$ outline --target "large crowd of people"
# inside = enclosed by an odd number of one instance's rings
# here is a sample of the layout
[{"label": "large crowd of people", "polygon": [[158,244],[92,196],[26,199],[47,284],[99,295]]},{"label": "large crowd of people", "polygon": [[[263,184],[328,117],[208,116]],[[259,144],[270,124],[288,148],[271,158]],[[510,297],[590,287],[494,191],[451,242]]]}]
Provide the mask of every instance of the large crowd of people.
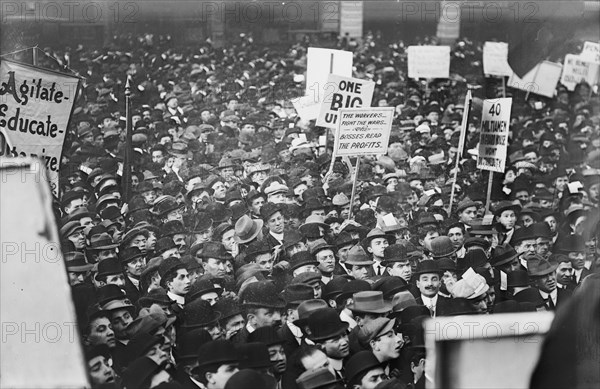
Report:
[{"label": "large crowd of people", "polygon": [[[373,105],[396,107],[387,155],[364,157],[355,176],[356,158],[332,160],[333,133],[297,116],[292,101],[304,94],[308,40],[275,50],[257,43],[248,34],[219,49],[208,40],[193,47],[178,48],[167,37],[148,34],[119,36],[101,51],[78,47],[69,51],[68,66],[85,78],[64,150],[56,212],[62,247],[92,386],[106,388],[195,388],[218,389],[251,388],[309,389],[324,388],[423,388],[433,380],[425,368],[423,319],[434,317],[562,310],[582,292],[583,284],[598,281],[598,205],[600,198],[600,120],[597,87],[581,83],[573,93],[559,84],[553,99],[498,86],[503,84],[484,78],[481,65],[482,42],[461,39],[452,46],[451,78],[425,81],[408,80],[406,49],[409,43],[435,43],[435,38],[385,44],[370,32],[360,44],[341,40],[338,47],[354,52],[353,77],[376,81]],[[476,168],[482,97],[513,96],[506,172],[493,175],[490,204],[486,204],[488,172]],[[131,82],[133,159],[130,198],[126,198],[122,180],[126,141],[125,79]],[[464,150],[458,150],[465,94],[470,87],[475,96],[468,123]],[[550,370],[563,371],[563,365],[549,364]],[[54,52],[66,65],[64,53]]]}]

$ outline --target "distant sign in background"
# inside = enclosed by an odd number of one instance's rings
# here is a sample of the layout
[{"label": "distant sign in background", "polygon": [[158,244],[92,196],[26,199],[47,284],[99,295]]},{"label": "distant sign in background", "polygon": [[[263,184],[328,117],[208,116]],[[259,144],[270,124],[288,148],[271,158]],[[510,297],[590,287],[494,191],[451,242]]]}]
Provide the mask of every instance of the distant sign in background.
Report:
[{"label": "distant sign in background", "polygon": [[450,46],[436,46],[430,45],[428,46],[409,46],[407,50],[408,58],[408,76],[415,79],[422,78],[449,78],[450,62]]},{"label": "distant sign in background", "polygon": [[394,107],[389,107],[379,108],[372,107],[368,108],[356,108],[342,109],[338,111],[340,117],[338,129],[336,133],[334,156],[347,156],[385,154],[387,151],[394,113]]},{"label": "distant sign in background", "polygon": [[15,157],[38,157],[42,159],[47,169],[47,176],[54,195],[58,195],[58,185],[61,154],[69,120],[75,100],[79,81],[76,77],[9,61],[3,60],[0,66],[0,135],[3,148],[0,152],[0,156]]},{"label": "distant sign in background", "polygon": [[374,81],[370,81],[330,74],[325,87],[325,94],[316,125],[336,129],[337,127],[338,113],[341,108],[355,108],[370,107],[375,86]]},{"label": "distant sign in background", "polygon": [[501,99],[483,100],[482,122],[477,162],[478,169],[504,173],[507,156],[508,139],[512,98],[499,98]]},{"label": "distant sign in background", "polygon": [[595,62],[594,61],[591,56],[568,54],[565,57],[561,79],[561,83],[570,91],[574,91],[577,84],[583,81],[587,82],[590,85],[594,85],[597,83],[600,69],[600,64]]}]

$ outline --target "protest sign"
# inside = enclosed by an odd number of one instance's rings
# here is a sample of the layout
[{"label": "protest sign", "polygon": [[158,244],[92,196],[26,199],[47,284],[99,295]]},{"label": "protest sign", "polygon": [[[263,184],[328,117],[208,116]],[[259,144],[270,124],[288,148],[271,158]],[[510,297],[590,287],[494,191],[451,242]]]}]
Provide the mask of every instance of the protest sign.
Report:
[{"label": "protest sign", "polygon": [[590,60],[595,63],[600,63],[600,43],[594,42],[586,41],[582,50],[581,55],[581,56],[587,60]]},{"label": "protest sign", "polygon": [[[329,74],[334,74],[346,77],[352,77],[352,72],[353,54],[347,51],[318,48],[309,47],[307,55],[306,90],[305,95],[312,96],[315,102],[319,103],[323,101],[323,96],[327,93],[325,88]],[[310,119],[316,119],[316,116]]]},{"label": "protest sign", "polygon": [[409,78],[449,78],[450,58],[450,46],[409,46],[407,50],[408,58],[408,74]]},{"label": "protest sign", "polygon": [[483,64],[484,74],[486,75],[503,77],[504,76],[511,76],[513,72],[508,63],[508,44],[504,42],[485,42],[483,49]]},{"label": "protest sign", "polygon": [[340,34],[342,37],[353,38],[360,40],[363,36],[363,1],[342,1],[339,3],[340,17]]},{"label": "protest sign", "polygon": [[542,61],[522,78],[518,77],[515,73],[512,73],[507,84],[510,87],[541,95],[548,97],[553,97],[556,86],[560,78],[562,69],[562,65],[548,61]]},{"label": "protest sign", "polygon": [[375,86],[374,82],[355,78],[343,77],[332,74],[327,78],[327,83],[325,88],[326,92],[322,102],[319,116],[316,125],[335,129],[337,127],[338,111],[342,108],[353,108],[370,107]]},{"label": "protest sign", "polygon": [[561,79],[561,83],[570,91],[574,91],[576,85],[583,81],[584,81],[593,86],[598,80],[600,64],[593,62],[591,58],[587,58],[582,55],[567,54],[565,58]]},{"label": "protest sign", "polygon": [[313,96],[303,96],[291,100],[292,104],[298,115],[301,119],[305,121],[309,121],[317,117],[319,113],[320,107],[320,103],[317,101],[316,103]]},{"label": "protest sign", "polygon": [[385,154],[387,151],[394,113],[394,107],[387,107],[379,108],[371,107],[369,108],[354,108],[340,109],[338,112],[339,117],[338,126],[335,137],[334,156],[350,156],[376,154]]},{"label": "protest sign", "polygon": [[0,152],[0,156],[17,157],[38,157],[43,160],[47,169],[47,177],[54,195],[58,195],[58,183],[62,149],[70,117],[74,104],[80,79],[76,77],[9,61],[3,60],[0,66],[0,138],[0,142],[3,146]]},{"label": "protest sign", "polygon": [[477,161],[477,168],[490,171],[504,173],[507,155],[508,137],[512,98],[500,98],[500,99],[483,100],[482,122]]}]

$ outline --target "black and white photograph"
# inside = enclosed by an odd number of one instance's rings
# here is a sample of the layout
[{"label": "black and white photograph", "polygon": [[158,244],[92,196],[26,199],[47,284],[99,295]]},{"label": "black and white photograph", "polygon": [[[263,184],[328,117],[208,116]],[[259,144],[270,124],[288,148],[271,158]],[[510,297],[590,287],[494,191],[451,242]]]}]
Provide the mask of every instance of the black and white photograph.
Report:
[{"label": "black and white photograph", "polygon": [[0,0],[0,389],[600,389],[600,0],[365,0],[361,1],[315,0]]}]

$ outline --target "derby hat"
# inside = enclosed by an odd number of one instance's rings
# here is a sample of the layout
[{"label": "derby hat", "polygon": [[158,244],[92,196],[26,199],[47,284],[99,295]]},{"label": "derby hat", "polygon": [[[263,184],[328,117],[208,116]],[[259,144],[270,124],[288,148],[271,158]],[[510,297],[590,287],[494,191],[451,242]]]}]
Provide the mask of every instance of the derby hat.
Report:
[{"label": "derby hat", "polygon": [[201,346],[213,340],[209,332],[204,329],[198,328],[192,330],[186,331],[181,335],[177,337],[176,360],[178,364],[192,361],[198,357],[198,351]]},{"label": "derby hat", "polygon": [[330,245],[323,239],[318,239],[314,241],[309,245],[310,253],[315,256],[318,252],[325,250],[332,250],[332,252],[335,248],[334,246]]},{"label": "derby hat", "polygon": [[284,289],[281,295],[285,301],[287,306],[292,306],[301,304],[303,302],[314,298],[314,290],[311,286],[304,284],[288,284]]},{"label": "derby hat", "polygon": [[[270,375],[258,372],[259,371],[248,368],[243,368],[230,377],[223,389],[242,389],[253,388],[276,389],[277,383],[274,377]],[[245,367],[241,362],[240,367]]]},{"label": "derby hat", "polygon": [[108,258],[99,262],[97,270],[96,279],[106,276],[121,274],[123,274],[123,269],[120,262],[117,258]]},{"label": "derby hat", "polygon": [[349,324],[341,320],[335,309],[327,307],[318,309],[311,313],[308,319],[308,326],[310,330],[310,333],[309,337],[312,341],[317,342],[323,341],[334,338],[347,332]]},{"label": "derby hat", "polygon": [[391,312],[391,303],[384,300],[383,293],[380,291],[362,291],[356,293],[352,296],[353,300],[353,303],[348,305],[349,309],[354,312],[365,313],[372,313],[379,314]]},{"label": "derby hat", "polygon": [[457,271],[457,265],[452,259],[448,258],[442,258],[437,260],[438,266],[442,272],[448,271],[455,272]]},{"label": "derby hat", "polygon": [[[487,256],[483,250],[469,250],[463,258],[458,258],[457,263],[457,269],[462,271],[467,269],[471,267],[472,268],[476,269],[476,268],[485,266],[488,261]],[[439,262],[438,265],[439,268]]]},{"label": "derby hat", "polygon": [[479,203],[475,202],[468,198],[465,198],[458,203],[456,210],[457,213],[459,213],[464,210],[471,207],[478,207],[479,205]]},{"label": "derby hat", "polygon": [[245,261],[250,262],[255,261],[256,257],[262,254],[272,254],[273,250],[269,244],[265,241],[254,241],[249,244],[246,250],[246,254]]},{"label": "derby hat", "polygon": [[190,302],[200,297],[205,294],[210,293],[216,293],[219,295],[221,295],[223,291],[221,287],[216,286],[213,282],[207,279],[202,279],[198,278],[191,285],[188,292],[185,297],[186,303]]},{"label": "derby hat", "polygon": [[332,279],[323,287],[322,294],[323,299],[327,300],[332,299],[337,299],[342,292],[342,289],[345,284],[349,282],[353,277],[346,275],[335,276],[335,274]]},{"label": "derby hat", "polygon": [[311,299],[300,303],[297,310],[298,314],[298,319],[293,321],[293,324],[297,326],[302,328],[308,324],[308,320],[311,314],[316,311],[320,309],[327,308],[328,304],[324,300],[320,299]]},{"label": "derby hat", "polygon": [[509,263],[520,256],[510,244],[506,243],[496,247],[492,250],[492,254],[490,262],[493,267],[497,267]]},{"label": "derby hat", "polygon": [[517,215],[521,210],[522,208],[518,201],[513,202],[507,201],[502,201],[497,204],[496,205],[493,209],[494,216],[500,216],[504,211],[509,210],[513,210]]},{"label": "derby hat", "polygon": [[228,340],[212,340],[200,346],[200,347],[197,351],[197,366],[191,371],[196,374],[197,374],[202,367],[212,365],[233,364],[239,362],[238,354],[234,343]]},{"label": "derby hat", "polygon": [[221,317],[221,315],[213,309],[209,302],[201,299],[197,299],[185,304],[182,314],[183,321],[182,326],[184,328],[192,328],[205,327],[216,323]]},{"label": "derby hat", "polygon": [[241,295],[242,301],[245,306],[253,306],[280,309],[285,308],[286,302],[278,294],[275,284],[272,281],[264,280],[249,284]]},{"label": "derby hat", "polygon": [[143,356],[131,362],[128,366],[127,370],[124,371],[123,376],[123,387],[128,388],[136,388],[149,387],[151,378],[163,368],[151,359],[149,357]]},{"label": "derby hat", "polygon": [[259,219],[251,219],[248,215],[244,215],[235,223],[235,231],[234,240],[238,243],[247,243],[251,241],[257,237],[261,231],[264,224],[263,220]]},{"label": "derby hat", "polygon": [[392,244],[384,249],[384,258],[381,262],[382,265],[385,266],[394,262],[402,262],[408,260],[408,256],[406,246],[402,244]]},{"label": "derby hat", "polygon": [[238,301],[230,297],[221,298],[213,305],[213,309],[217,312],[221,314],[220,320],[225,320],[236,315],[241,314],[244,312],[241,306]]},{"label": "derby hat", "polygon": [[[155,248],[155,253],[156,255],[160,255],[168,250],[179,247],[174,243],[173,238],[169,237],[164,237],[159,239],[158,238]],[[192,248],[194,247],[193,245]]]},{"label": "derby hat", "polygon": [[290,263],[290,270],[292,272],[300,267],[308,265],[313,265],[318,267],[319,263],[314,256],[310,252],[306,251],[299,251],[291,256],[289,263]]},{"label": "derby hat", "polygon": [[163,278],[170,273],[180,269],[185,269],[185,265],[179,258],[175,257],[169,257],[161,262],[158,268],[158,272],[161,278]]},{"label": "derby hat", "polygon": [[217,202],[209,202],[204,208],[204,212],[207,213],[209,218],[217,225],[221,223],[226,222],[232,217],[232,213],[231,209],[224,204]]},{"label": "derby hat", "polygon": [[161,287],[157,287],[152,289],[145,295],[141,297],[138,301],[138,305],[143,308],[152,306],[153,304],[166,305],[170,305],[174,302],[169,298],[165,289]]},{"label": "derby hat", "polygon": [[291,283],[298,283],[313,286],[320,284],[321,280],[321,276],[322,277],[320,272],[303,272],[292,279]]},{"label": "derby hat", "polygon": [[184,204],[179,204],[173,196],[166,195],[156,199],[153,206],[154,211],[161,217],[171,212],[184,207]]},{"label": "derby hat", "polygon": [[353,279],[343,285],[342,290],[338,298],[338,300],[342,299],[346,300],[352,297],[355,293],[368,291],[372,291],[371,285],[369,282],[362,280],[355,280]]},{"label": "derby hat", "polygon": [[552,264],[546,260],[542,257],[536,254],[532,254],[526,255],[524,257],[527,263],[527,269],[529,277],[540,277],[554,272],[557,268],[559,264]]},{"label": "derby hat", "polygon": [[433,273],[442,275],[441,274],[443,273],[439,267],[438,263],[436,261],[430,260],[425,260],[418,263],[417,266],[415,273],[418,276],[422,274]]},{"label": "derby hat", "polygon": [[267,221],[272,215],[278,212],[282,212],[283,214],[283,208],[281,204],[276,204],[271,202],[267,202],[261,207],[260,212],[260,214],[263,221]]},{"label": "derby hat", "polygon": [[516,244],[525,240],[534,240],[537,238],[534,233],[534,231],[532,227],[532,225],[531,225],[527,227],[523,227],[515,230],[511,239],[511,243]]},{"label": "derby hat", "polygon": [[178,234],[186,234],[187,236],[187,231],[186,231],[182,222],[178,220],[170,220],[162,225],[160,229],[160,237],[171,237]]},{"label": "derby hat", "polygon": [[346,378],[349,385],[353,385],[358,378],[361,374],[370,370],[381,366],[381,364],[374,354],[370,351],[363,350],[358,352],[351,357],[348,361],[345,367]]},{"label": "derby hat", "polygon": [[291,230],[284,233],[283,244],[282,246],[284,250],[286,250],[291,247],[299,243],[304,241],[304,236],[299,232],[295,230]]},{"label": "derby hat", "polygon": [[214,190],[206,185],[206,183],[202,182],[197,182],[186,192],[186,197],[187,197],[189,201],[193,195],[198,193],[207,192],[209,196],[213,196]]},{"label": "derby hat", "polygon": [[537,307],[545,306],[545,301],[541,296],[537,288],[530,287],[519,292],[514,295],[513,298],[516,301],[520,303],[531,303]]},{"label": "derby hat", "polygon": [[342,230],[336,237],[334,241],[335,246],[339,249],[346,246],[350,245],[354,245],[358,243],[358,239],[356,239],[352,238],[351,234],[347,232],[343,231]]},{"label": "derby hat", "polygon": [[396,293],[403,291],[408,289],[408,284],[405,280],[400,277],[388,276],[383,276],[373,284],[372,289],[375,291],[379,291],[383,293],[383,298],[386,300],[391,300]]},{"label": "derby hat", "polygon": [[278,333],[277,328],[270,326],[265,326],[258,328],[254,331],[248,336],[248,342],[259,342],[264,344],[268,347],[273,345],[282,344],[286,342]]}]

